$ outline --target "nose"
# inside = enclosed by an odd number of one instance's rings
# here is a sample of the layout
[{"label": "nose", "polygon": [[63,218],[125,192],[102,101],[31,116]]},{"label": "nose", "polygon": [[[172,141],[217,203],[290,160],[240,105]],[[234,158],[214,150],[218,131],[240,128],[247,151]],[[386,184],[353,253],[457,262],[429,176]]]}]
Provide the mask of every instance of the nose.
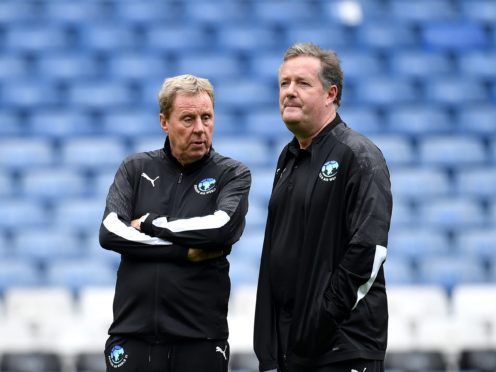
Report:
[{"label": "nose", "polygon": [[201,117],[197,117],[194,122],[193,127],[193,131],[196,133],[200,133],[204,132],[204,125],[202,121]]}]

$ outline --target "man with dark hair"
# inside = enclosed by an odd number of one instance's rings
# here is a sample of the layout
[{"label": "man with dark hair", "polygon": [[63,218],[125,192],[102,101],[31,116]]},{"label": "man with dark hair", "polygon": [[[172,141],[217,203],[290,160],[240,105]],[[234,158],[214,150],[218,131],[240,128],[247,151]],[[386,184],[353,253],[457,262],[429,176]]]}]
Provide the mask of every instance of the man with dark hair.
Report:
[{"label": "man with dark hair", "polygon": [[214,124],[214,90],[208,80],[189,75],[182,75],[166,79],[159,94],[160,124],[167,137],[162,149],[131,155],[121,165],[110,188],[100,232],[101,247],[121,253],[114,302],[114,318],[105,348],[107,371],[140,372],[227,372],[229,357],[227,310],[230,291],[229,264],[226,257],[244,229],[251,178],[249,170],[239,162],[219,154],[211,147]]},{"label": "man with dark hair", "polygon": [[329,372],[342,371],[377,372],[385,370],[383,363],[387,341],[387,323],[388,317],[383,265],[385,259],[392,206],[389,173],[382,153],[370,140],[349,128],[341,119],[338,113],[343,85],[343,74],[336,54],[309,43],[295,45],[288,49],[279,71],[279,102],[282,119],[294,138],[282,151],[279,157],[270,201],[259,277],[255,321],[254,348],[260,363],[260,371],[307,372]]}]

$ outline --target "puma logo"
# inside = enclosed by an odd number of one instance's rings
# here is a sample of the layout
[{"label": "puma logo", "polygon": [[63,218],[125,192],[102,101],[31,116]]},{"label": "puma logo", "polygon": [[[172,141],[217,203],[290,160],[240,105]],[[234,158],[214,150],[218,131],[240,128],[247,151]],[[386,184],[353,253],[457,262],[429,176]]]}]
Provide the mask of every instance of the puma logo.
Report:
[{"label": "puma logo", "polygon": [[147,174],[143,172],[141,175],[142,177],[151,182],[152,186],[155,187],[155,182],[159,177],[158,175],[155,179],[151,179]]},{"label": "puma logo", "polygon": [[216,348],[216,352],[218,352],[222,354],[225,360],[227,360],[226,354],[227,344],[224,349],[225,350],[220,349],[222,348],[218,346]]}]

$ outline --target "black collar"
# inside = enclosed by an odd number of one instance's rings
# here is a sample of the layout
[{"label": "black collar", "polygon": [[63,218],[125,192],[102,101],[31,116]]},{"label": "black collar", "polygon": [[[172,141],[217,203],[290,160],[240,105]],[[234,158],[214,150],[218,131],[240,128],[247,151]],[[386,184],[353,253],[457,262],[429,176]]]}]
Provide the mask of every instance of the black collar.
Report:
[{"label": "black collar", "polygon": [[183,166],[173,155],[171,150],[169,137],[167,136],[164,144],[163,149],[164,158],[166,158],[173,162],[181,171],[192,171],[199,168],[209,160],[211,153],[213,150],[212,146],[206,155],[200,159],[190,164]]}]

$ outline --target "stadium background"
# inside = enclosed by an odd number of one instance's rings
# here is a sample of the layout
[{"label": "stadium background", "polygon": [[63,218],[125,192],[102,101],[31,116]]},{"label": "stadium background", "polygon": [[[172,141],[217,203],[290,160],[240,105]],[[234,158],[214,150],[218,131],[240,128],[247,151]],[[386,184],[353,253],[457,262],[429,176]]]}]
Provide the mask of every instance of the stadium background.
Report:
[{"label": "stadium background", "polygon": [[159,127],[156,96],[164,77],[189,72],[211,79],[216,89],[216,122],[214,148],[243,161],[252,169],[253,181],[246,232],[231,254],[232,295],[229,319],[231,326],[231,371],[253,371],[256,365],[251,350],[254,297],[267,203],[276,157],[289,136],[279,118],[277,103],[277,69],[286,48],[296,41],[310,41],[338,51],[346,77],[340,115],[355,129],[371,137],[383,151],[391,169],[394,196],[394,210],[386,267],[391,317],[387,368],[391,371],[453,370],[496,371],[496,58],[496,1],[490,0],[116,0],[0,0],[0,371],[20,372],[71,371],[99,372],[102,364],[101,350],[109,322],[118,255],[99,248],[97,237],[105,196],[118,164],[129,153],[161,147],[164,137]]}]

